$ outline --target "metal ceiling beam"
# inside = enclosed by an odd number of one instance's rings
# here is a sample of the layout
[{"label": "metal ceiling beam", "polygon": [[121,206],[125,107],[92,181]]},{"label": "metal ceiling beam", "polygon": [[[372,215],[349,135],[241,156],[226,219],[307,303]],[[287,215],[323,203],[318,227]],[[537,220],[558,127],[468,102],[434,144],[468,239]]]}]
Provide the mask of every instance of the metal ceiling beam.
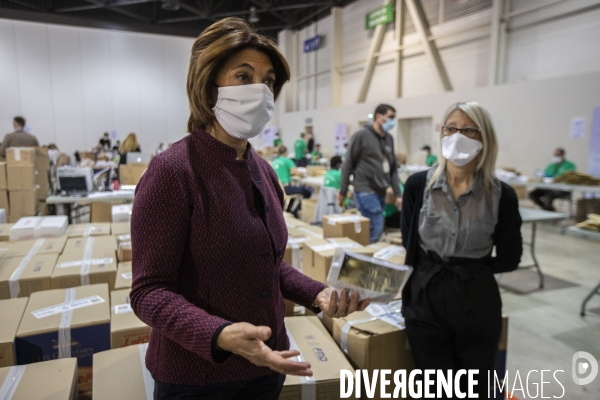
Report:
[{"label": "metal ceiling beam", "polygon": [[47,11],[46,9],[37,5],[24,0],[7,0],[10,2],[24,6],[40,11]]},{"label": "metal ceiling beam", "polygon": [[396,97],[401,98],[403,94],[403,44],[404,28],[405,22],[403,17],[404,7],[403,0],[395,0],[395,25],[396,45],[398,49],[396,53]]},{"label": "metal ceiling beam", "polygon": [[143,22],[147,22],[148,23],[152,21],[148,18],[132,12],[125,10],[121,9],[118,7],[114,6],[114,7],[107,2],[103,2],[99,0],[85,0],[96,5],[103,5],[104,7],[102,8],[105,8],[115,12]]},{"label": "metal ceiling beam", "polygon": [[506,0],[493,0],[490,39],[490,52],[488,78],[488,84],[491,86],[497,85],[503,83],[504,62],[506,53],[507,29],[508,21],[503,21],[502,18],[503,13],[509,8]]},{"label": "metal ceiling beam", "polygon": [[[96,9],[105,8],[105,6],[102,2],[98,2],[98,3],[79,6],[65,7],[55,9],[54,11],[60,13],[82,11]],[[158,0],[118,0],[107,3],[110,7],[117,7],[144,3],[155,2]]]},{"label": "metal ceiling beam", "polygon": [[404,0],[414,25],[421,41],[425,49],[425,53],[434,68],[444,91],[452,91],[452,86],[448,75],[434,40],[430,40],[431,33],[425,15],[422,5],[420,0]]}]

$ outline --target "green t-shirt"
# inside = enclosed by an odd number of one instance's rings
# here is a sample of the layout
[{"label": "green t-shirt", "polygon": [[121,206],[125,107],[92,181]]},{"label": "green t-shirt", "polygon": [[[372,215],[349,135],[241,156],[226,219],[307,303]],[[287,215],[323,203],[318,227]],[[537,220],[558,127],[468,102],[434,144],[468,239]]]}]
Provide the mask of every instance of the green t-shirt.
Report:
[{"label": "green t-shirt", "polygon": [[314,158],[321,158],[322,156],[322,154],[318,151],[315,150],[311,152],[311,157]]},{"label": "green t-shirt", "polygon": [[329,187],[337,189],[335,190],[340,190],[341,172],[340,170],[329,169],[326,173],[324,177],[324,187]]},{"label": "green t-shirt", "polygon": [[274,147],[279,147],[282,143],[282,139],[280,138],[276,138],[274,141]]},{"label": "green t-shirt", "polygon": [[285,185],[289,184],[291,181],[291,170],[296,167],[293,161],[287,157],[279,156],[272,162],[272,166],[276,174],[281,182]]},{"label": "green t-shirt", "polygon": [[426,165],[430,167],[434,165],[438,160],[438,159],[435,155],[431,154],[429,154],[426,160]]},{"label": "green t-shirt", "polygon": [[553,163],[548,165],[544,172],[547,177],[558,177],[562,175],[568,171],[575,171],[576,169],[575,164],[567,160],[565,160],[559,164]]},{"label": "green t-shirt", "polygon": [[295,141],[294,145],[295,159],[298,160],[303,158],[306,150],[307,145],[305,141],[304,140],[300,138]]}]

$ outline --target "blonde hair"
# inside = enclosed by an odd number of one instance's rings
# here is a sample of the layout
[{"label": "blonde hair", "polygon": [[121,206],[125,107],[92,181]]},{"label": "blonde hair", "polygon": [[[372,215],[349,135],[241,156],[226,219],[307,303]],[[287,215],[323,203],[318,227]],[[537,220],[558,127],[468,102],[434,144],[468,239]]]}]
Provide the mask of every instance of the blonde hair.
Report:
[{"label": "blonde hair", "polygon": [[[496,178],[495,173],[495,168],[498,150],[498,146],[496,134],[489,113],[481,106],[476,102],[473,101],[469,102],[459,102],[450,107],[443,119],[444,125],[451,114],[455,111],[460,111],[466,114],[477,126],[481,133],[483,145],[482,151],[479,155],[476,167],[476,173],[480,173],[485,192],[487,196],[491,196],[493,182]],[[442,154],[437,168],[430,180],[429,187],[432,187],[437,178],[444,172],[446,165],[446,160]]]},{"label": "blonde hair", "polygon": [[126,138],[121,144],[119,148],[119,152],[120,154],[124,154],[130,152],[135,152],[139,150],[139,143],[138,141],[135,133],[130,133]]},{"label": "blonde hair", "polygon": [[203,31],[193,44],[187,80],[187,90],[190,112],[190,116],[188,120],[188,132],[192,133],[200,129],[209,129],[214,124],[215,118],[212,108],[212,93],[217,75],[229,58],[239,51],[246,49],[255,49],[268,55],[275,71],[275,81],[273,86],[274,98],[278,98],[283,86],[290,78],[290,67],[275,43],[270,39],[256,32],[245,20],[235,17],[229,17],[220,20],[211,25]]}]

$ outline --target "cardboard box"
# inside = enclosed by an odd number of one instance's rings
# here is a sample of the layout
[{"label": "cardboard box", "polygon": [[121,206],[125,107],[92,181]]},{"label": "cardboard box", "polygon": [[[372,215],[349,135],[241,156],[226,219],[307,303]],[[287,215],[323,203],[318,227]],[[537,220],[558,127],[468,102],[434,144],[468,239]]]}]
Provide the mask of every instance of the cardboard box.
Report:
[{"label": "cardboard box", "polygon": [[289,228],[288,231],[288,241],[284,255],[283,260],[296,269],[302,273],[302,262],[304,243],[307,241],[316,239],[317,237],[295,228]]},{"label": "cardboard box", "polygon": [[310,397],[302,391],[313,390],[315,395],[312,399],[321,400],[340,400],[340,370],[345,369],[354,372],[352,367],[325,329],[317,317],[310,316],[308,317],[294,317],[285,319],[286,328],[290,339],[290,348],[299,350],[303,359],[310,363],[314,375],[315,385],[309,385],[303,384],[300,377],[287,375],[279,400],[300,400]]},{"label": "cardboard box", "polygon": [[[0,325],[0,368],[16,365],[16,355],[14,351],[14,343],[16,334],[27,304],[29,298],[19,298],[15,299],[0,300],[0,314],[2,317],[2,322]],[[0,387],[3,380],[0,372]]]},{"label": "cardboard box", "polygon": [[[132,245],[131,241],[121,241],[118,245],[117,257],[119,262],[128,262],[132,261]],[[127,235],[122,235],[125,236],[129,236]]]},{"label": "cardboard box", "polygon": [[50,167],[50,160],[48,154],[48,148],[39,147],[35,149],[35,160],[34,164],[38,173],[41,173],[49,171]]},{"label": "cardboard box", "polygon": [[[135,346],[131,346],[102,352],[94,355],[94,367],[93,400],[113,400],[117,399],[138,400],[146,400],[152,398],[154,385],[154,381],[146,367],[144,362],[147,344],[142,344]],[[149,389],[149,393],[146,392],[146,383]]]},{"label": "cardboard box", "polygon": [[116,278],[114,286],[115,290],[122,289],[130,289],[132,285],[132,266],[131,262],[124,262],[118,264]]},{"label": "cardboard box", "polygon": [[45,200],[50,194],[50,185],[48,175],[48,171],[38,171],[35,177],[35,182],[38,187],[38,193],[40,200]]},{"label": "cardboard box", "polygon": [[58,255],[62,253],[67,241],[67,237],[61,237],[57,238],[53,238],[28,240],[15,242],[10,242],[0,246],[0,248],[5,248],[8,250],[3,254],[2,258],[20,257],[24,257],[28,255],[39,255],[54,254]]},{"label": "cardboard box", "polygon": [[112,205],[112,223],[129,223],[131,218],[132,204],[124,204],[120,205]]},{"label": "cardboard box", "polygon": [[[51,278],[59,254],[46,254],[44,255],[35,255],[29,258],[25,257],[4,258],[0,259],[0,299],[7,299],[19,297],[29,297],[32,293],[51,289]],[[10,282],[11,278],[15,279],[12,288]]]},{"label": "cardboard box", "polygon": [[8,186],[7,179],[7,166],[6,162],[0,162],[0,190],[7,190]]},{"label": "cardboard box", "polygon": [[10,210],[8,192],[5,190],[0,190],[0,209],[4,209],[7,215],[10,215]]},{"label": "cardboard box", "polygon": [[355,215],[327,215],[323,217],[323,222],[324,238],[347,237],[365,246],[369,245],[370,241],[370,220],[364,217]]},{"label": "cardboard box", "polygon": [[36,174],[35,167],[32,163],[32,165],[7,165],[7,173],[8,191],[32,190],[36,184]]},{"label": "cardboard box", "polygon": [[[14,392],[10,398],[14,400],[32,400],[36,399],[53,400],[74,400],[78,399],[77,381],[77,360],[74,358],[66,358],[68,359],[55,360],[23,366],[15,367],[23,369],[23,374]],[[11,368],[2,368],[0,371],[0,382],[4,382],[10,372]]]},{"label": "cardboard box", "polygon": [[293,217],[287,217],[284,215],[285,222],[288,229],[292,228],[305,227],[310,226],[310,225],[303,221],[292,216]]},{"label": "cardboard box", "polygon": [[105,283],[109,286],[110,290],[114,290],[117,268],[117,264],[114,250],[106,250],[98,248],[92,252],[91,256],[87,258],[82,254],[73,253],[61,255],[58,259],[57,263],[51,278],[52,289],[69,288],[86,285],[91,285]]},{"label": "cardboard box", "polygon": [[47,216],[45,217],[28,217],[22,218],[10,228],[10,240],[13,241],[47,238],[60,237],[64,235],[67,229],[68,224],[68,220],[67,216]]},{"label": "cardboard box", "polygon": [[130,225],[129,221],[124,223],[112,223],[111,228],[111,234],[118,237],[124,235],[129,235],[130,233]]},{"label": "cardboard box", "polygon": [[[10,230],[14,225],[15,224],[2,223],[4,224],[0,224],[0,242],[9,241],[10,237]],[[4,245],[0,243],[0,247],[4,247]]]},{"label": "cardboard box", "polygon": [[317,205],[317,200],[309,199],[303,199],[302,201],[301,218],[304,223],[310,224],[314,222],[314,218]]},{"label": "cardboard box", "polygon": [[327,172],[327,167],[323,166],[315,165],[316,166],[310,165],[306,167],[307,172],[307,176],[324,176]]},{"label": "cardboard box", "polygon": [[387,261],[391,263],[402,265],[405,263],[406,251],[404,247],[383,242],[379,242],[366,247],[375,249],[374,257],[383,260]]},{"label": "cardboard box", "polygon": [[31,165],[35,164],[36,149],[31,147],[11,147],[6,150],[6,162],[8,166],[13,165]]},{"label": "cardboard box", "polygon": [[37,188],[33,190],[29,190],[9,191],[10,212],[11,216],[35,216],[39,209],[39,203],[38,192]]},{"label": "cardboard box", "polygon": [[109,223],[113,220],[111,214],[112,204],[111,203],[97,202],[93,202],[90,207],[90,223]]},{"label": "cardboard box", "polygon": [[119,168],[119,176],[121,185],[137,185],[141,177],[145,171],[148,167],[148,165],[142,164],[133,164],[131,165],[121,165]]},{"label": "cardboard box", "polygon": [[90,246],[92,250],[91,255],[92,257],[97,258],[102,256],[109,251],[114,255],[114,253],[117,249],[117,244],[115,236],[97,236],[99,237],[89,236],[91,237],[69,238],[66,242],[66,244],[62,252],[63,255],[71,254],[83,257],[85,253],[86,246]]},{"label": "cardboard box", "polygon": [[[110,349],[110,314],[108,286],[103,284],[77,287],[72,289],[62,289],[37,292],[32,294],[17,333],[16,343],[17,359],[19,365],[35,363],[59,358],[59,355],[77,357],[79,390],[84,391],[92,388],[92,374],[93,354],[102,351]],[[65,344],[59,333],[63,312],[72,313],[70,328],[64,333],[71,333]]]},{"label": "cardboard box", "polygon": [[333,257],[337,248],[341,247],[356,253],[372,256],[374,253],[374,249],[365,247],[350,239],[346,238],[330,238],[328,239],[321,239],[311,240],[304,243],[303,258],[303,273],[315,280],[325,283],[327,278]]},{"label": "cardboard box", "polygon": [[101,236],[106,236],[111,234],[110,223],[90,223],[88,224],[76,224],[70,225],[66,232],[66,236],[71,238],[76,237]]},{"label": "cardboard box", "polygon": [[150,334],[151,328],[143,322],[134,314],[130,304],[130,296],[129,298],[130,289],[123,289],[121,290],[115,290],[111,292],[111,348],[114,349],[134,345],[148,343]]}]

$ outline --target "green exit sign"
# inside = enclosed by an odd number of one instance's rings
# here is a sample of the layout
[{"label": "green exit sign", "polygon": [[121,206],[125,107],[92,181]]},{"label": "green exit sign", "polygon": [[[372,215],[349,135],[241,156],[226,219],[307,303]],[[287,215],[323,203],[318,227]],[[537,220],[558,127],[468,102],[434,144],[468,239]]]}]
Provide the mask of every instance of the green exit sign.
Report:
[{"label": "green exit sign", "polygon": [[393,8],[393,3],[388,4],[380,7],[366,14],[365,23],[365,27],[367,30],[375,28],[378,25],[386,24],[393,21],[394,17]]}]

